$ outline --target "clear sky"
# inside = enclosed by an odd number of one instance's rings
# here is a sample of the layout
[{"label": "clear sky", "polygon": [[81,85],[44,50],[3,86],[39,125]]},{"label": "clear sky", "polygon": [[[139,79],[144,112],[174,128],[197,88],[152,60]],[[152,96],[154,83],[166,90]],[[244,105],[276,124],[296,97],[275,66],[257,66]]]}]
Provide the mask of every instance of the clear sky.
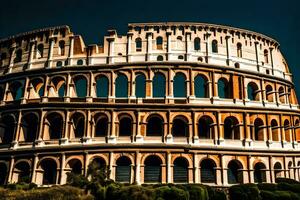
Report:
[{"label": "clear sky", "polygon": [[281,50],[285,56],[289,65],[291,71],[294,75],[294,80],[296,87],[299,100],[300,94],[300,63],[298,50],[297,46],[300,46],[300,0],[227,0],[151,0],[147,1],[143,0],[69,0],[2,0],[0,8],[0,38],[26,31],[50,26],[65,25],[69,25],[73,32],[82,35],[86,44],[97,43],[102,43],[103,37],[108,29],[115,28],[119,34],[124,34],[127,30],[127,24],[131,22],[164,22],[168,21],[205,22],[232,26],[251,30],[262,33],[275,39],[281,44]]}]

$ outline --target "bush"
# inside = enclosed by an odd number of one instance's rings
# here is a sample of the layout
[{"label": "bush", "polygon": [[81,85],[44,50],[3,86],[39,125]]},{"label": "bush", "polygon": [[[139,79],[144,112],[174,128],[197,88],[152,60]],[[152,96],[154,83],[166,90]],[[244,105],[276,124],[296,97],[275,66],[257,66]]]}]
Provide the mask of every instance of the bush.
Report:
[{"label": "bush", "polygon": [[189,193],[186,191],[182,189],[178,188],[174,186],[163,186],[155,189],[155,193],[156,195],[155,199],[172,200],[188,200],[189,198]]},{"label": "bush", "polygon": [[265,183],[260,183],[262,184],[257,184],[258,189],[261,190],[274,191],[278,189],[277,186],[277,184]]},{"label": "bush", "polygon": [[201,185],[185,185],[185,187],[189,194],[189,200],[207,200],[209,199],[208,194],[206,187],[205,187]]},{"label": "bush", "polygon": [[67,183],[71,185],[72,186],[76,187],[83,188],[88,185],[88,181],[89,182],[87,178],[82,175],[75,174],[73,173],[69,173],[68,171],[67,176]]},{"label": "bush", "polygon": [[276,183],[281,183],[296,184],[300,184],[300,182],[297,181],[293,179],[283,178],[276,178]]},{"label": "bush", "polygon": [[258,187],[254,184],[246,184],[242,185],[236,185],[229,188],[229,192],[230,200],[260,200],[261,198],[260,196]]}]

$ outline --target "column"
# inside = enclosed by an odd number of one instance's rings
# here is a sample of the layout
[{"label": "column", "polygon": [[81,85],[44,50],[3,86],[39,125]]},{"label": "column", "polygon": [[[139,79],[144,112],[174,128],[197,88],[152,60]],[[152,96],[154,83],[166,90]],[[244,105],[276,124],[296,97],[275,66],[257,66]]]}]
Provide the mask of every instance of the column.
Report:
[{"label": "column", "polygon": [[172,131],[172,122],[170,120],[170,111],[168,111],[167,115],[167,119],[168,125],[167,123],[168,128],[167,132],[166,135],[167,133],[166,138],[166,143],[171,143],[173,142]]},{"label": "column", "polygon": [[90,109],[89,111],[88,109],[87,113],[86,128],[87,126],[86,131],[86,136],[84,136],[84,142],[88,142],[87,143],[91,141],[92,135],[91,129],[92,130],[91,126],[93,123],[92,119],[90,118],[92,117]]},{"label": "column", "polygon": [[222,184],[223,186],[228,185],[228,179],[227,172],[228,168],[226,168],[224,162],[224,157],[223,159],[224,155],[222,154],[219,156],[221,165],[221,169],[222,177],[221,175],[222,179]]},{"label": "column", "polygon": [[228,66],[232,63],[230,63],[231,59],[230,54],[232,53],[230,52],[231,50],[229,43],[230,36],[228,34],[226,37],[225,35],[226,45],[226,54],[227,56],[226,63]]},{"label": "column", "polygon": [[191,34],[191,32],[186,32],[185,35],[185,51],[186,49],[185,58],[184,56],[185,61],[189,61],[190,59],[189,60],[190,48]]},{"label": "column", "polygon": [[109,165],[108,163],[109,167],[109,171],[108,178],[114,180],[115,180],[115,172],[113,162],[114,164],[114,154],[113,152],[109,152]]},{"label": "column", "polygon": [[64,129],[62,138],[60,140],[61,144],[67,144],[69,139],[69,125],[70,121],[68,120],[70,120],[69,111],[66,111],[65,114]]},{"label": "column", "polygon": [[213,99],[219,99],[218,92],[218,82],[215,77],[215,73],[213,71],[212,73],[212,77],[211,75],[212,79],[212,84],[213,88],[212,86],[213,91],[213,95],[212,96]]},{"label": "column", "polygon": [[221,114],[219,112],[215,112],[217,113],[216,117],[217,119],[218,133],[219,133],[218,136],[218,144],[221,145],[224,143],[224,127],[223,123],[221,126]]},{"label": "column", "polygon": [[59,184],[66,184],[67,174],[66,176],[65,167],[65,153],[62,153],[61,158],[61,164],[60,173],[60,177]]},{"label": "column", "polygon": [[169,152],[167,152],[167,183],[172,183],[172,174],[171,163],[172,165],[171,160],[171,153]]},{"label": "column", "polygon": [[52,63],[53,51],[54,46],[56,38],[57,37],[49,37],[49,43],[50,41],[49,48],[47,63],[47,68],[51,68],[52,67]]},{"label": "column", "polygon": [[9,165],[8,176],[7,183],[12,183],[13,171],[15,161],[14,156],[11,156],[10,167]]},{"label": "column", "polygon": [[193,99],[195,98],[195,94],[194,81],[193,73],[191,69],[189,69],[189,90],[190,94],[189,95],[189,99]]},{"label": "column", "polygon": [[258,47],[258,42],[256,41],[255,43],[254,41],[255,47],[256,60],[257,68],[258,73],[260,71],[259,64],[259,58],[258,53],[258,49],[257,45]]},{"label": "column", "polygon": [[130,70],[130,79],[128,81],[128,89],[129,93],[128,96],[129,94],[129,99],[135,99],[136,97],[135,92],[136,94],[135,88],[135,84],[136,84],[134,79],[134,75],[135,75],[133,71],[134,70]]},{"label": "column", "polygon": [[110,82],[109,86],[110,84],[109,89],[109,98],[108,96],[109,102],[114,102],[115,96],[115,73],[113,70],[110,75],[110,81],[108,82]]},{"label": "column", "polygon": [[10,57],[9,62],[8,73],[11,73],[12,71],[12,70],[14,63],[15,53],[16,49],[16,45],[17,44],[13,43],[10,49]]},{"label": "column", "polygon": [[23,113],[19,112],[18,119],[16,123],[16,128],[14,141],[12,143],[12,148],[16,148],[18,146],[19,138],[20,131],[21,125],[21,120],[22,114]]},{"label": "column", "polygon": [[[43,136],[45,124],[46,123],[44,119],[45,117],[45,111],[41,111],[40,122],[39,127],[39,131],[37,139],[35,143],[38,145],[42,145],[43,144],[44,134]],[[51,138],[46,138],[49,139]]]},{"label": "column", "polygon": [[248,168],[249,176],[249,183],[254,183],[254,172],[251,162],[251,157],[252,156],[248,155],[248,164],[249,170]]},{"label": "column", "polygon": [[208,63],[209,63],[209,56],[211,55],[212,51],[210,41],[210,36],[211,34],[207,32],[206,34],[205,32],[206,44],[206,51],[205,62]]},{"label": "column", "polygon": [[269,48],[270,52],[271,65],[272,69],[272,75],[274,75],[274,65],[272,51],[273,53],[273,47],[271,47]]},{"label": "column", "polygon": [[126,62],[131,62],[131,58],[132,48],[131,49],[132,45],[132,39],[133,33],[127,33],[127,47],[126,58]]},{"label": "column", "polygon": [[114,63],[114,46],[115,38],[107,38],[108,44],[109,42],[108,49],[108,63],[106,64],[110,64]]},{"label": "column", "polygon": [[196,153],[194,153],[193,156],[193,161],[194,161],[193,163],[194,167],[193,165],[194,171],[194,183],[197,184],[195,183],[200,183],[200,179],[199,181],[200,176],[199,171],[200,170],[199,167],[198,163],[199,163],[198,157]]},{"label": "column", "polygon": [[171,48],[171,36],[172,32],[166,32],[167,40],[167,48],[166,61],[170,60],[170,56],[172,51]]},{"label": "column", "polygon": [[139,151],[137,151],[136,154],[136,158],[135,173],[135,183],[139,185],[141,184],[141,179],[140,181],[141,177],[140,179],[141,169],[140,163],[141,161],[141,155]]},{"label": "column", "polygon": [[193,143],[198,144],[199,142],[199,134],[197,130],[197,123],[195,117],[195,113],[193,110],[191,114],[192,116],[192,133],[194,133],[193,136]]},{"label": "column", "polygon": [[68,65],[72,66],[73,64],[73,60],[72,60],[74,52],[74,36],[70,36],[69,39],[70,43],[69,45],[68,60]]},{"label": "column", "polygon": [[115,123],[116,113],[113,111],[111,111],[111,132],[109,134],[107,142],[110,143],[115,143],[116,141],[116,129],[115,131],[116,127]]},{"label": "column", "polygon": [[31,182],[34,183],[36,182],[36,173],[37,165],[39,158],[38,160],[38,155],[36,154],[34,154],[33,162],[32,171]]},{"label": "column", "polygon": [[151,32],[147,32],[146,34],[147,42],[147,46],[146,57],[146,61],[150,61],[151,59],[152,44],[152,34]]},{"label": "column", "polygon": [[31,69],[32,65],[33,57],[35,52],[34,51],[36,47],[36,42],[35,40],[31,40],[29,45],[30,45],[28,60],[28,65],[27,69]]},{"label": "column", "polygon": [[64,101],[66,102],[70,102],[71,94],[71,90],[70,92],[71,86],[70,88],[71,83],[71,79],[72,79],[70,74],[68,74],[67,77],[65,85],[65,94]]}]

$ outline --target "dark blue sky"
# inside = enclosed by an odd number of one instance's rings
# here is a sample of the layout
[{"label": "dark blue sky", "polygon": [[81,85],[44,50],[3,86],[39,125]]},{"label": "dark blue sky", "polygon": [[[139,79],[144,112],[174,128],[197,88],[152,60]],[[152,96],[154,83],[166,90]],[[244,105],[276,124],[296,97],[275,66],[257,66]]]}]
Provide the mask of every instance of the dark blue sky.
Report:
[{"label": "dark blue sky", "polygon": [[256,31],[274,38],[281,44],[281,50],[284,54],[287,60],[291,70],[294,75],[294,81],[297,89],[298,97],[300,96],[300,62],[297,48],[300,44],[300,1],[296,0],[254,0],[250,1],[234,0],[230,1],[220,0],[187,0],[183,1],[169,0],[152,0],[148,1],[138,0],[105,0],[13,0],[6,0],[1,2],[0,11],[0,38],[6,37],[14,34],[44,27],[68,24],[74,32],[83,36],[86,44],[97,43],[102,43],[103,37],[106,33],[107,29],[115,28],[119,34],[125,33],[127,29],[127,24],[131,22],[185,21],[198,22],[204,22],[227,25]]}]

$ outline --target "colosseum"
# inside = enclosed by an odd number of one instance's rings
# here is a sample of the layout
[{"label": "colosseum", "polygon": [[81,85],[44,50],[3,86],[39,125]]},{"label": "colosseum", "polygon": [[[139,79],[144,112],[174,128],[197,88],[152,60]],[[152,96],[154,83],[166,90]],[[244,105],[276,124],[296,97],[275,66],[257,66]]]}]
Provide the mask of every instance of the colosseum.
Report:
[{"label": "colosseum", "polygon": [[92,44],[87,46],[81,36],[73,33],[68,26],[52,27],[19,34],[0,40],[0,184],[14,183],[24,181],[44,185],[65,184],[68,172],[86,175],[89,163],[94,162],[109,169],[109,178],[119,182],[142,184],[147,183],[201,183],[213,186],[224,187],[240,183],[274,183],[277,176],[300,180],[300,112],[291,73],[276,40],[256,32],[226,26],[200,23],[179,23],[129,23],[127,35],[118,35],[116,30],[108,30],[102,45]]}]

